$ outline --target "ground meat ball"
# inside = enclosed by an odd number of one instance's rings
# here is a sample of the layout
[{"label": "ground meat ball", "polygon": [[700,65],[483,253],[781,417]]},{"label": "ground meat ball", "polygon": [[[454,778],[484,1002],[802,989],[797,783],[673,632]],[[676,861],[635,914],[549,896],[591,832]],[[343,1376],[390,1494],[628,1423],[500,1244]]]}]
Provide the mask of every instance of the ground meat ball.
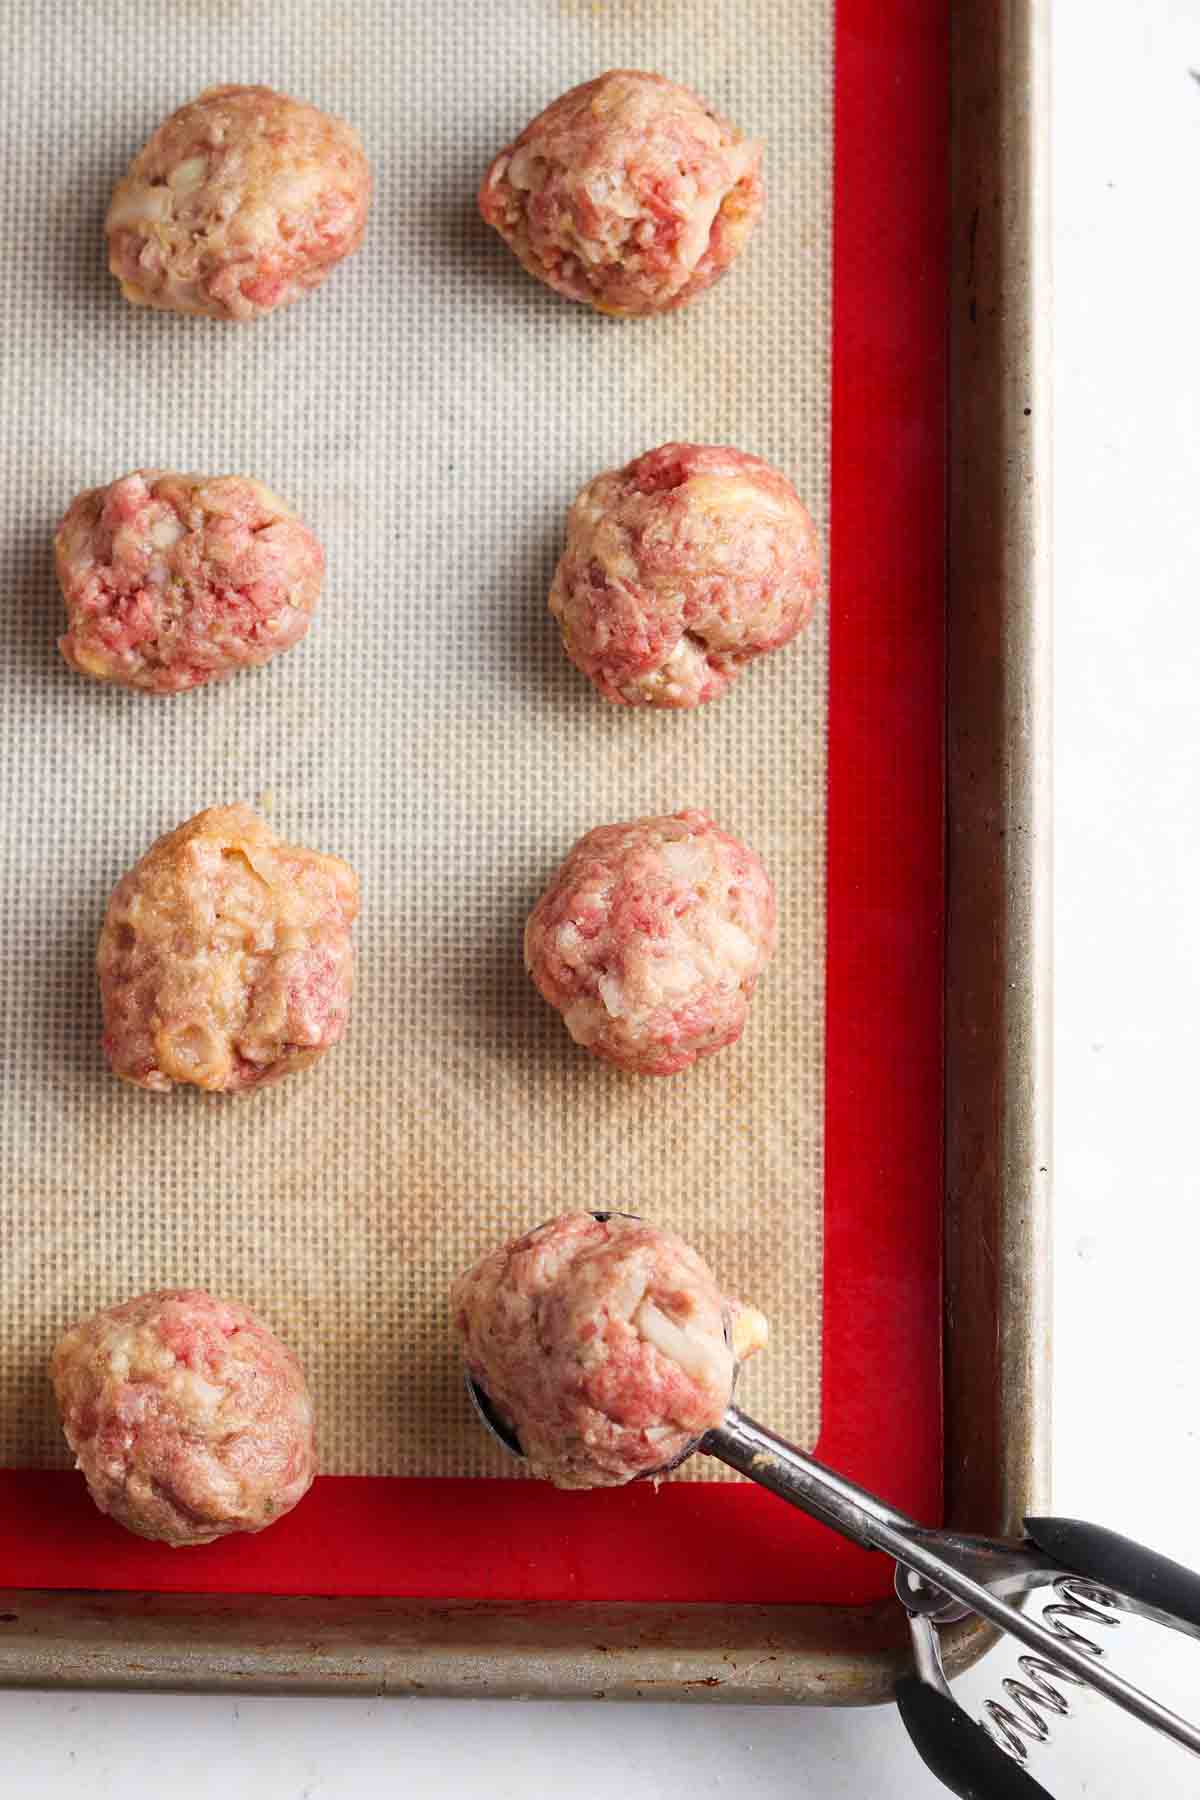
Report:
[{"label": "ground meat ball", "polygon": [[196,1290],[163,1290],[115,1305],[72,1327],[52,1353],[51,1377],[66,1437],[97,1507],[133,1532],[177,1546],[206,1543],[234,1531],[257,1532],[294,1507],[307,1491],[315,1473],[313,1413],[302,1370],[294,1355],[246,1308]]},{"label": "ground meat ball", "polygon": [[148,469],[78,495],[61,522],[55,540],[56,567],[68,614],[68,630],[58,643],[63,657],[77,672],[158,694],[180,692],[264,662],[299,641],[307,631],[321,588],[325,557],[318,540],[278,496],[254,480],[238,476],[207,478]]},{"label": "ground meat ball", "polygon": [[128,301],[165,310],[228,319],[252,319],[285,305],[320,283],[362,240],[371,194],[371,174],[359,137],[350,126],[309,105],[263,87],[235,85],[211,88],[173,114],[153,134],[113,193],[106,220],[110,267]]},{"label": "ground meat ball", "polygon": [[513,1430],[534,1473],[566,1488],[618,1485],[659,1470],[684,1454],[704,1432],[720,1423],[731,1400],[736,1364],[766,1344],[767,1324],[761,1314],[722,1294],[711,1271],[694,1248],[638,1219],[575,1213],[561,1216],[489,1255],[453,1285],[451,1310],[469,1371],[503,1422]]},{"label": "ground meat ball", "polygon": [[529,272],[559,292],[615,316],[655,315],[684,305],[721,275],[740,252],[762,210],[761,150],[690,91],[656,74],[618,69],[570,90],[543,111],[491,165],[480,191],[483,218],[497,229]]},{"label": "ground meat ball", "polygon": [[593,829],[575,845],[530,916],[525,931],[525,962],[541,995],[562,1013],[571,1037],[593,1053],[625,1070],[669,1076],[740,1037],[755,984],[775,948],[776,911],[773,885],[755,853],[723,832],[700,810]]},{"label": "ground meat ball", "polygon": [[787,478],[756,457],[718,446],[667,444],[591,481],[576,498],[568,516],[567,543],[551,588],[549,608],[560,623],[566,653],[609,702],[693,708],[724,693],[745,663],[792,640],[812,616],[821,571],[814,523]]},{"label": "ground meat ball", "polygon": [[358,910],[358,877],[341,859],[284,843],[251,808],[238,805],[208,809],[159,840],[117,885],[110,899],[97,950],[105,1053],[116,1075],[147,1089],[165,1092],[178,1082],[225,1093],[252,1088],[312,1064],[340,1038],[347,1022],[352,983],[351,926]]}]

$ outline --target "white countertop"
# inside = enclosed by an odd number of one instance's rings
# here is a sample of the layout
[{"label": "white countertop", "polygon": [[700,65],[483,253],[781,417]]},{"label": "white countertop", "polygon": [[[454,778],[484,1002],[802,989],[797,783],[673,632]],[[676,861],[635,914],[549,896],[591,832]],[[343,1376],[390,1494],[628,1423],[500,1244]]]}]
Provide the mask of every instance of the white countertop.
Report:
[{"label": "white countertop", "polygon": [[[1195,1131],[1200,1054],[1200,401],[1200,239],[1194,201],[1200,151],[1200,0],[1056,0],[1055,10],[1056,526],[1056,1510],[1099,1518],[1195,1565],[1200,1559],[1194,1527],[1200,1473],[1195,1307],[1200,1200]],[[5,1790],[15,1795],[112,1795],[168,1789],[174,1800],[298,1800],[437,1792],[449,1800],[554,1792],[557,1800],[731,1794],[748,1781],[759,1800],[845,1796],[916,1800],[945,1793],[919,1766],[892,1709],[866,1714],[743,1708],[430,1702],[294,1701],[0,1694]],[[1164,1800],[1197,1793],[1194,1762],[1089,1696],[1031,1768],[1059,1796],[1124,1797],[1134,1784]],[[1200,1644],[1123,1623],[1116,1655],[1124,1673],[1199,1717]],[[1002,1647],[958,1687],[975,1710],[1016,1660]]]}]

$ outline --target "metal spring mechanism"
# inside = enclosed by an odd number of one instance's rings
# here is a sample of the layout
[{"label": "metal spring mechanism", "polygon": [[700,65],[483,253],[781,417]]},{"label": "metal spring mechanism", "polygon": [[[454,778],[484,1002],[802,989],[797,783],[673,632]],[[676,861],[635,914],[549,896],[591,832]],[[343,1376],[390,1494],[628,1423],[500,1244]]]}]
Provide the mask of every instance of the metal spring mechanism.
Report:
[{"label": "metal spring mechanism", "polygon": [[[1047,1743],[1051,1730],[1042,1714],[1069,1717],[1069,1704],[1053,1683],[1083,1686],[1085,1682],[1037,1655],[1028,1653],[1019,1656],[1018,1666],[1025,1680],[1007,1676],[1001,1684],[1012,1709],[993,1699],[984,1704],[985,1725],[995,1740],[1019,1762],[1026,1761],[1027,1742]],[[1107,1589],[1068,1575],[1054,1582],[1055,1601],[1043,1608],[1043,1622],[1055,1635],[1083,1654],[1098,1658],[1103,1655],[1103,1648],[1067,1621],[1076,1620],[1110,1628],[1121,1623],[1113,1614],[1118,1602]]]}]

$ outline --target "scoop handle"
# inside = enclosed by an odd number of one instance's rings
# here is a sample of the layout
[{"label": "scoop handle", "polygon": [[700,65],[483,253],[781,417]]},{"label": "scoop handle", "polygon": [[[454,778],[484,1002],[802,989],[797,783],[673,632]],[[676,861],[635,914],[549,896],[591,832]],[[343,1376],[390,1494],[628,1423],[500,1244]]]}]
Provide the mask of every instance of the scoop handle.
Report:
[{"label": "scoop handle", "polygon": [[1058,1566],[1105,1587],[1151,1611],[1158,1618],[1189,1636],[1200,1637],[1200,1574],[1112,1530],[1082,1520],[1054,1517],[1031,1517],[1024,1520],[1025,1535]]},{"label": "scoop handle", "polygon": [[1048,1792],[949,1696],[915,1676],[905,1676],[897,1683],[896,1700],[905,1727],[926,1768],[959,1800],[1052,1800]]}]

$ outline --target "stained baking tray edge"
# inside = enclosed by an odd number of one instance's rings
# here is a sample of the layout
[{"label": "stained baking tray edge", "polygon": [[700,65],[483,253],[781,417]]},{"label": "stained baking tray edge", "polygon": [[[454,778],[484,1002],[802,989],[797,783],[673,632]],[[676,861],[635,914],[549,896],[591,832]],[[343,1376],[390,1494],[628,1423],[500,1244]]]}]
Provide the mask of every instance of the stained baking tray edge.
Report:
[{"label": "stained baking tray edge", "polygon": [[[1048,1501],[1049,1379],[1049,395],[1046,0],[961,0],[953,9],[948,602],[945,1367],[946,1518],[965,1529],[1008,1532]],[[886,1701],[908,1657],[899,1607],[547,1606],[20,1591],[0,1592],[0,1684],[211,1691],[594,1698],[857,1704]],[[991,1642],[990,1629],[969,1620],[946,1638],[950,1673],[966,1668]]]}]

